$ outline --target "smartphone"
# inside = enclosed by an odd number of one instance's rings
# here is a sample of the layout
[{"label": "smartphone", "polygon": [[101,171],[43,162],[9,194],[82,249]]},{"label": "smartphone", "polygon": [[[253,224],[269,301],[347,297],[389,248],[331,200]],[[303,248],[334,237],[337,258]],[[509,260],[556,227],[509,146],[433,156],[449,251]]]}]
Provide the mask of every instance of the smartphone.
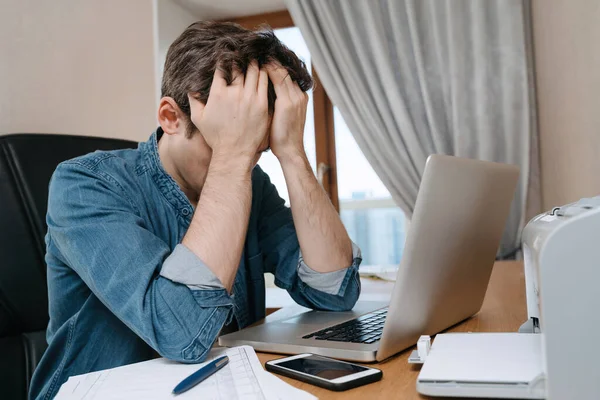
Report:
[{"label": "smartphone", "polygon": [[266,370],[272,372],[308,383],[334,391],[343,391],[381,380],[383,374],[381,370],[341,361],[326,357],[306,353],[289,357],[268,361],[265,364]]}]

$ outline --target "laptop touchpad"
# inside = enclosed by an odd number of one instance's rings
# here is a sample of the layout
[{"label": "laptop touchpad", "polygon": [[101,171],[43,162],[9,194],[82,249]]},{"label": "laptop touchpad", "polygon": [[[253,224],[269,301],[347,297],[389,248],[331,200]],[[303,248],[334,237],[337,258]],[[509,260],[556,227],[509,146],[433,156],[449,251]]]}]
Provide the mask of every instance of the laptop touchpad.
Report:
[{"label": "laptop touchpad", "polygon": [[293,324],[301,324],[320,325],[324,324],[331,323],[335,324],[337,320],[342,321],[347,319],[351,319],[353,314],[345,312],[337,314],[332,316],[332,313],[314,312],[306,312],[291,318],[279,322]]},{"label": "laptop touchpad", "polygon": [[387,306],[387,304],[376,302],[358,302],[355,306],[353,310],[344,312],[311,311],[302,313],[290,318],[278,322],[291,324],[314,325],[321,325],[328,326],[333,325],[352,319],[356,318],[362,315],[380,308]]}]

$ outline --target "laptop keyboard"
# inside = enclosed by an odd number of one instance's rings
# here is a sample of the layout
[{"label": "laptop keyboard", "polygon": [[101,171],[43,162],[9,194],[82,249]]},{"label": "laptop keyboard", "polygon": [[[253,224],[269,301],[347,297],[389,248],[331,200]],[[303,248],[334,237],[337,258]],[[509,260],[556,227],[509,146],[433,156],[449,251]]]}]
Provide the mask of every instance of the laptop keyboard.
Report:
[{"label": "laptop keyboard", "polygon": [[313,338],[317,340],[322,340],[370,344],[380,340],[387,312],[387,308],[363,315],[358,318],[314,332],[304,336],[303,339]]}]

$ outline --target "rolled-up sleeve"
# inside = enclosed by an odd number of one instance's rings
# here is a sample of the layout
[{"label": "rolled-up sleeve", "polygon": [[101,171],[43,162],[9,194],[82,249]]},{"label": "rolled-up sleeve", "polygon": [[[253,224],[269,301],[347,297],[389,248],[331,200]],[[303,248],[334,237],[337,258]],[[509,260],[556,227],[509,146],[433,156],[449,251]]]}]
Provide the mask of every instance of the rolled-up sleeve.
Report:
[{"label": "rolled-up sleeve", "polygon": [[352,265],[347,268],[327,273],[321,273],[310,268],[304,261],[301,251],[300,252],[298,264],[298,274],[300,279],[306,284],[312,288],[329,294],[336,295],[345,292],[345,287],[342,287],[343,283],[349,281],[345,279],[347,275],[353,274],[360,264],[362,260],[360,248],[352,241]]},{"label": "rolled-up sleeve", "polygon": [[205,263],[183,244],[178,244],[170,255],[163,264],[160,275],[172,281],[184,284],[191,289],[225,289],[220,280]]}]

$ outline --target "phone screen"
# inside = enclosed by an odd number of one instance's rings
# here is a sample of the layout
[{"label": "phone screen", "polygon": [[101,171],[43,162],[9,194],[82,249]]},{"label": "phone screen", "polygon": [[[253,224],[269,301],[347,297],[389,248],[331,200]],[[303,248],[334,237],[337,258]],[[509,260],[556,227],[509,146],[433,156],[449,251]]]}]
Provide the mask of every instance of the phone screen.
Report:
[{"label": "phone screen", "polygon": [[303,358],[299,358],[278,363],[279,366],[307,374],[316,376],[327,380],[331,380],[364,371],[368,369],[359,365],[345,363],[314,355]]}]

